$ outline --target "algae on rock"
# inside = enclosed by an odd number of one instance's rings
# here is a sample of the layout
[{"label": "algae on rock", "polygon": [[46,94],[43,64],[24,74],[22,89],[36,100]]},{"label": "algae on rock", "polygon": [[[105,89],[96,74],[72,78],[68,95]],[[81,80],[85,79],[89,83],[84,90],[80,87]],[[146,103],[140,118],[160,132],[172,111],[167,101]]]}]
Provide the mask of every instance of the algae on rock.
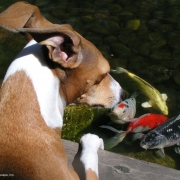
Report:
[{"label": "algae on rock", "polygon": [[64,120],[62,131],[62,138],[74,141],[78,141],[80,137],[78,137],[78,134],[90,125],[93,120],[94,116],[93,109],[85,105],[77,105],[75,106],[70,106],[66,107],[64,116],[63,120]]}]

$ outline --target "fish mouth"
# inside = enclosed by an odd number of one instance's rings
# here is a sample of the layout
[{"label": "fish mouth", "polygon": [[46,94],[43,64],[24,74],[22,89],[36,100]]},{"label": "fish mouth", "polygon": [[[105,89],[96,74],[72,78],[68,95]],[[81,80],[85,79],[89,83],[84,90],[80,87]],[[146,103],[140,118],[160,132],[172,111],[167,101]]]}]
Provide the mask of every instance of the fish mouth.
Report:
[{"label": "fish mouth", "polygon": [[112,120],[116,120],[119,119],[118,115],[115,113],[110,113],[109,116]]}]

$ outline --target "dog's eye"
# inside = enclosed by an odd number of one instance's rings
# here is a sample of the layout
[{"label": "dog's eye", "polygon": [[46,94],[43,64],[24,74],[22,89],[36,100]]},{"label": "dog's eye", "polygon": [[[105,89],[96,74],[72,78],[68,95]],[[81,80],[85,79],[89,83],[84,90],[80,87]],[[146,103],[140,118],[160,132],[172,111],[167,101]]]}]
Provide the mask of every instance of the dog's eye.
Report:
[{"label": "dog's eye", "polygon": [[95,84],[99,84],[102,80],[103,79],[105,78],[107,74],[102,74],[104,75],[101,75],[96,79]]}]

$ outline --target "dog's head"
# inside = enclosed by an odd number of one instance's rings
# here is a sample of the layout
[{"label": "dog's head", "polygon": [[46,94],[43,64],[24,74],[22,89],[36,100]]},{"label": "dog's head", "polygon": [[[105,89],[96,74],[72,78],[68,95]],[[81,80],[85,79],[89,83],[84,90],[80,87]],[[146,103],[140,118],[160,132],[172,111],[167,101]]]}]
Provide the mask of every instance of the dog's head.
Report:
[{"label": "dog's head", "polygon": [[42,16],[38,8],[25,2],[17,2],[8,8],[7,10],[0,14],[0,26],[5,28],[11,31],[20,33],[24,34],[28,34],[29,37],[33,37],[38,43],[46,47],[45,54],[45,58],[47,59],[49,66],[52,70],[55,76],[59,77],[60,83],[60,92],[63,96],[68,104],[73,102],[78,103],[82,103],[87,104],[91,106],[102,106],[107,108],[111,108],[121,101],[123,96],[124,96],[124,92],[120,86],[109,74],[110,69],[108,61],[104,58],[99,50],[90,42],[84,38],[74,30],[71,26],[66,24],[60,25],[51,23]]}]

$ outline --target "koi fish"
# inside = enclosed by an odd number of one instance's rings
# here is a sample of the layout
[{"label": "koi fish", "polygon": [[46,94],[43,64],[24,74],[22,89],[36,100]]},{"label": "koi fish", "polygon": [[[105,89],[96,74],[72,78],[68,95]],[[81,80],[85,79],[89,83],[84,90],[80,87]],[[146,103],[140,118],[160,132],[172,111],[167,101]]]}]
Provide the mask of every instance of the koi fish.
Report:
[{"label": "koi fish", "polygon": [[119,124],[123,124],[129,122],[131,122],[133,119],[135,115],[136,111],[136,102],[135,97],[137,97],[138,93],[136,93],[136,92],[132,94],[131,97],[125,100],[119,104],[116,105],[113,109],[111,113],[109,114],[110,118],[114,123]]},{"label": "koi fish", "polygon": [[126,87],[127,84],[129,84],[131,89],[133,88],[131,87],[137,88],[135,89],[139,91],[147,97],[149,98],[148,102],[142,103],[142,106],[145,108],[152,107],[156,109],[162,113],[162,114],[167,115],[168,115],[168,108],[166,104],[167,96],[166,94],[162,94],[150,84],[141,78],[132,73],[125,69],[120,67],[117,67],[116,70],[112,70],[110,71],[117,74],[124,73],[128,76],[127,77],[126,80],[124,85],[123,86],[123,81],[121,81],[121,85],[122,83],[123,87]]},{"label": "koi fish", "polygon": [[144,115],[143,115],[138,118],[136,118],[130,123],[129,124],[126,131],[121,131],[117,130],[114,128],[110,126],[100,126],[101,128],[105,128],[113,131],[117,133],[115,136],[109,139],[105,142],[106,149],[110,149],[115,146],[119,143],[122,142],[125,137],[126,136],[130,133],[139,133],[139,138],[141,138],[145,135],[141,133],[152,129],[156,127],[165,122],[168,118],[169,117],[159,114],[155,114],[149,113]]},{"label": "koi fish", "polygon": [[[152,130],[146,134],[140,144],[141,147],[147,150],[148,149],[160,149],[155,153],[159,154],[163,159],[165,157],[164,148],[165,147],[167,147],[175,145],[175,144],[180,145],[180,115],[177,116],[172,118],[165,122],[161,125]],[[175,151],[178,153],[179,148],[175,148]]]}]

